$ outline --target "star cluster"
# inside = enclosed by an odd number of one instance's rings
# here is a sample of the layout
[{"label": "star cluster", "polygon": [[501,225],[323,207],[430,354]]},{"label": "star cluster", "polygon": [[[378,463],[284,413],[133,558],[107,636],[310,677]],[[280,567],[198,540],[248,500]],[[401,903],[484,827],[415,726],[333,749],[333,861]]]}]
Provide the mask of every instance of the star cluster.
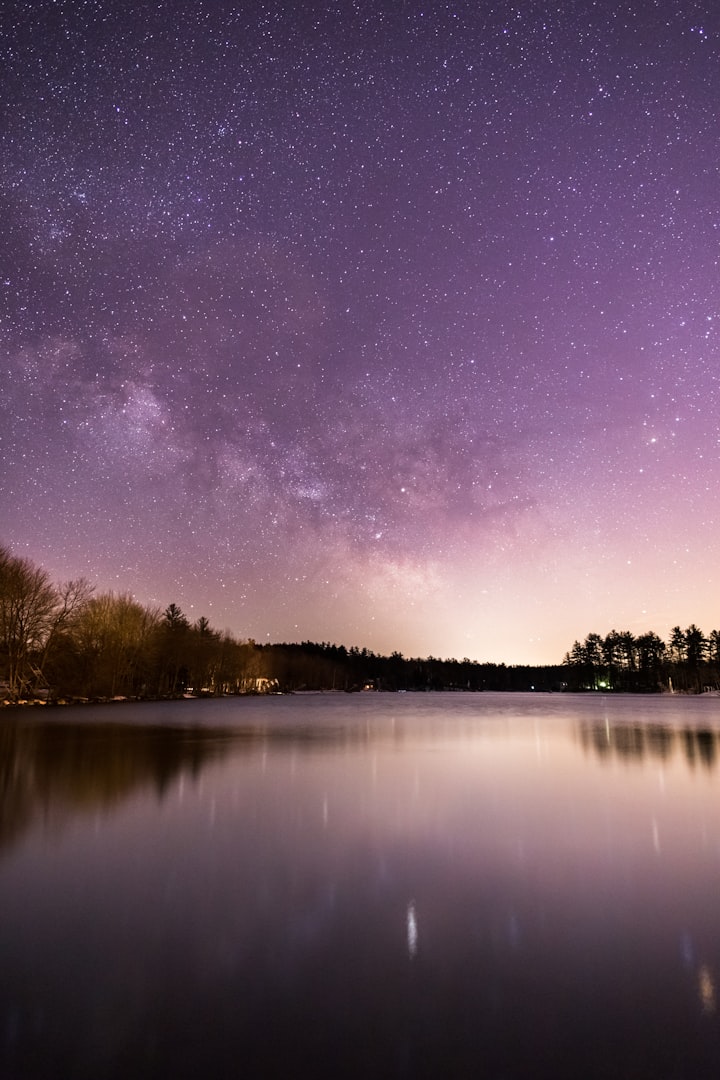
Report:
[{"label": "star cluster", "polygon": [[379,2],[131,4],[122,0],[7,2],[0,30],[3,75],[0,174],[1,309],[0,539],[62,578],[85,574],[101,588],[121,588],[258,640],[330,640],[388,651],[522,662],[558,662],[574,638],[615,627],[666,633],[675,622],[717,626],[719,458],[720,16],[709,3],[447,3]]}]

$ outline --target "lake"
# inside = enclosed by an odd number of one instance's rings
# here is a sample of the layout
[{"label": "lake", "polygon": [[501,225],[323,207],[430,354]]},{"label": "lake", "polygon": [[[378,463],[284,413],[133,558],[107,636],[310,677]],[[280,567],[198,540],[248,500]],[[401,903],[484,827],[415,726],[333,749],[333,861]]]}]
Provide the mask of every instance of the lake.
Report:
[{"label": "lake", "polygon": [[4,1080],[133,1078],[404,1077],[558,1078],[718,1078],[720,1066],[720,697],[368,693],[312,695],[0,712],[0,1075]]}]

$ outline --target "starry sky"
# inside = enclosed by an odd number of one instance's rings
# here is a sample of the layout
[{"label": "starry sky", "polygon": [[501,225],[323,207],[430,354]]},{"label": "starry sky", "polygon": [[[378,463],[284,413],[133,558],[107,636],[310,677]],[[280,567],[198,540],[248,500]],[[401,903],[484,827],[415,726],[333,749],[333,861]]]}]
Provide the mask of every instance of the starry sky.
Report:
[{"label": "starry sky", "polygon": [[714,2],[465,2],[362,0],[275,2],[80,0],[3,0],[0,24],[0,458],[0,541],[45,567],[56,582],[84,574],[101,590],[131,591],[143,604],[177,603],[190,617],[259,641],[330,641],[390,652],[518,663],[555,663],[589,631],[668,629],[695,621],[706,633],[720,624],[720,392],[720,12]]}]

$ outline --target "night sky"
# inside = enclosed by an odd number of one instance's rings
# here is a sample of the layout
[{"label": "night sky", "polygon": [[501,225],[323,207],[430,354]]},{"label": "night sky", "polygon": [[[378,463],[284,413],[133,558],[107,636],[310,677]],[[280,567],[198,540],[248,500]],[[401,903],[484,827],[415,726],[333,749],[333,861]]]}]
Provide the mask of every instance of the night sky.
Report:
[{"label": "night sky", "polygon": [[46,568],[55,582],[85,574],[100,590],[130,591],[144,604],[177,603],[189,617],[258,641],[330,641],[390,652],[518,663],[553,663],[590,631],[717,627],[720,568],[720,10],[711,2],[416,3],[406,2],[265,3],[6,0],[0,6],[0,336],[0,541]]}]

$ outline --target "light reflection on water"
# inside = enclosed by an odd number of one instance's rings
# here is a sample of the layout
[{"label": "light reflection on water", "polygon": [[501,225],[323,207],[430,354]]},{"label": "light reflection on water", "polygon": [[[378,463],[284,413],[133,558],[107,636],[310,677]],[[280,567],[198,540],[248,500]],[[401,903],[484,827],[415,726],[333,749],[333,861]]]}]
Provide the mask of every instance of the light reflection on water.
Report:
[{"label": "light reflection on water", "polygon": [[415,957],[418,945],[418,932],[417,919],[414,901],[407,905],[407,938],[408,954],[411,959]]},{"label": "light reflection on water", "polygon": [[300,1070],[328,1076],[716,1076],[720,1065],[717,989],[720,970],[720,814],[718,758],[720,699],[574,697],[561,695],[376,695],[370,694],[199,702],[0,715],[0,953],[0,1075],[4,1077],[292,1076]]}]

